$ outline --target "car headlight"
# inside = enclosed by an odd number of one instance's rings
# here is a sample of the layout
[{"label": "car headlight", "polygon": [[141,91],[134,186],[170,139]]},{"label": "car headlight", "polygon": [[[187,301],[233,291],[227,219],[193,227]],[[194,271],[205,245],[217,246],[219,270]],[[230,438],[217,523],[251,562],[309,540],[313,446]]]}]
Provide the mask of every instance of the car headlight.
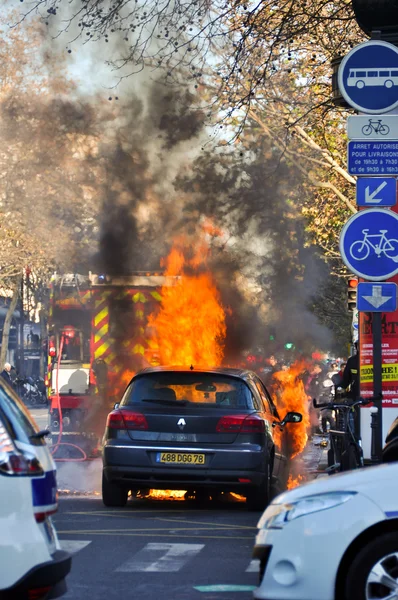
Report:
[{"label": "car headlight", "polygon": [[259,529],[281,528],[287,523],[302,516],[332,508],[344,503],[351,499],[357,492],[331,492],[328,493],[305,497],[296,502],[280,504],[270,505],[261,518],[258,524]]}]

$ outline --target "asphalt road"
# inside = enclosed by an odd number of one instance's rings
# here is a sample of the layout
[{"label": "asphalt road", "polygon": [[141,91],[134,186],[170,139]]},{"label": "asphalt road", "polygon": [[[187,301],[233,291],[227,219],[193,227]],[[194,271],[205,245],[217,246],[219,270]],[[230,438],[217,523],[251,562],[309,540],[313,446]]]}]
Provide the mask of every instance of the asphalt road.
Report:
[{"label": "asphalt road", "polygon": [[86,600],[90,598],[105,600],[136,598],[140,600],[250,600],[258,578],[258,564],[250,560],[259,513],[247,512],[244,504],[229,498],[215,505],[210,501],[201,505],[195,501],[176,501],[145,499],[129,501],[124,509],[106,509],[99,498],[61,498],[59,512],[53,517],[62,546],[73,553],[72,571],[68,578],[68,593],[64,596],[65,600]]},{"label": "asphalt road", "polygon": [[35,420],[40,429],[46,429],[48,426],[49,416],[49,412],[47,407],[43,407],[27,406],[28,410]]}]

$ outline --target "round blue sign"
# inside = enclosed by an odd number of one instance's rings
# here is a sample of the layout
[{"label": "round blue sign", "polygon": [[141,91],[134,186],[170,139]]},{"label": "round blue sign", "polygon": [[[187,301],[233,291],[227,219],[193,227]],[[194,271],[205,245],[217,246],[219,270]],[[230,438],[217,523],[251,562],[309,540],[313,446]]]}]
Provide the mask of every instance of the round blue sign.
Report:
[{"label": "round blue sign", "polygon": [[345,56],[340,65],[338,75],[339,88],[346,101],[353,107],[359,111],[372,114],[384,113],[393,110],[398,104],[398,48],[388,42],[371,40],[357,46]]},{"label": "round blue sign", "polygon": [[398,215],[390,210],[373,208],[361,211],[352,216],[344,226],[340,236],[340,250],[343,261],[348,268],[358,276],[368,280],[375,281],[385,280],[398,273]]}]

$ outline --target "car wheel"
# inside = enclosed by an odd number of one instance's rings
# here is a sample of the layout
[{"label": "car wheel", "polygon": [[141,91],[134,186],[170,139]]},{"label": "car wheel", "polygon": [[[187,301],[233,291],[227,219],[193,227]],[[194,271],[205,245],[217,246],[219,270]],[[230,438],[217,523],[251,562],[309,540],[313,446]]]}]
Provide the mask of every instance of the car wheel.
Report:
[{"label": "car wheel", "polygon": [[345,595],[346,600],[370,600],[376,598],[383,600],[394,598],[398,587],[398,531],[380,536],[365,546],[357,555],[351,565],[346,578]]},{"label": "car wheel", "polygon": [[246,503],[248,510],[253,511],[263,511],[269,503],[270,495],[270,481],[271,477],[270,468],[268,465],[268,470],[267,477],[265,482],[259,486],[252,489],[246,493]]},{"label": "car wheel", "polygon": [[128,496],[128,490],[115,484],[108,481],[103,472],[102,477],[102,497],[104,505],[108,507],[123,507],[126,505]]}]

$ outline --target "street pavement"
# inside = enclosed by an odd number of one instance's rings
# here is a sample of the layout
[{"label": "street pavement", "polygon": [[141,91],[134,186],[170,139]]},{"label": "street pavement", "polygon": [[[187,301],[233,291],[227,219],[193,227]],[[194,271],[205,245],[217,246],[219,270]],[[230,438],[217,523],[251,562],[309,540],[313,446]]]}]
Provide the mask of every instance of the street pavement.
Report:
[{"label": "street pavement", "polygon": [[237,502],[234,498],[215,504],[211,501],[201,504],[191,500],[173,501],[148,499],[130,500],[124,509],[105,508],[100,499],[61,497],[59,510],[54,519],[62,547],[73,553],[72,571],[68,578],[68,592],[63,598],[70,600],[137,598],[141,600],[213,600],[248,600],[257,584],[258,564],[250,559],[259,513],[251,513],[246,510],[244,502]]},{"label": "street pavement", "polygon": [[38,407],[32,406],[34,407],[27,406],[30,413],[33,417],[40,429],[41,430],[45,430],[48,426],[49,412],[47,407]]},{"label": "street pavement", "polygon": [[[105,508],[100,497],[102,465],[100,458],[92,461],[57,462],[57,475],[60,498],[59,509],[54,518],[61,545],[73,555],[72,571],[68,578],[68,593],[64,596],[65,600],[113,600],[133,597],[142,600],[249,600],[258,582],[258,561],[252,561],[251,556],[259,513],[248,512],[243,501],[229,495],[223,496],[221,501],[200,503],[193,500],[157,500],[152,498],[130,499],[124,509]],[[316,436],[291,467],[293,475],[304,474],[303,481],[316,476],[325,449],[320,446],[321,436]],[[32,408],[31,412],[42,430],[47,427],[48,412],[47,408]]]}]

